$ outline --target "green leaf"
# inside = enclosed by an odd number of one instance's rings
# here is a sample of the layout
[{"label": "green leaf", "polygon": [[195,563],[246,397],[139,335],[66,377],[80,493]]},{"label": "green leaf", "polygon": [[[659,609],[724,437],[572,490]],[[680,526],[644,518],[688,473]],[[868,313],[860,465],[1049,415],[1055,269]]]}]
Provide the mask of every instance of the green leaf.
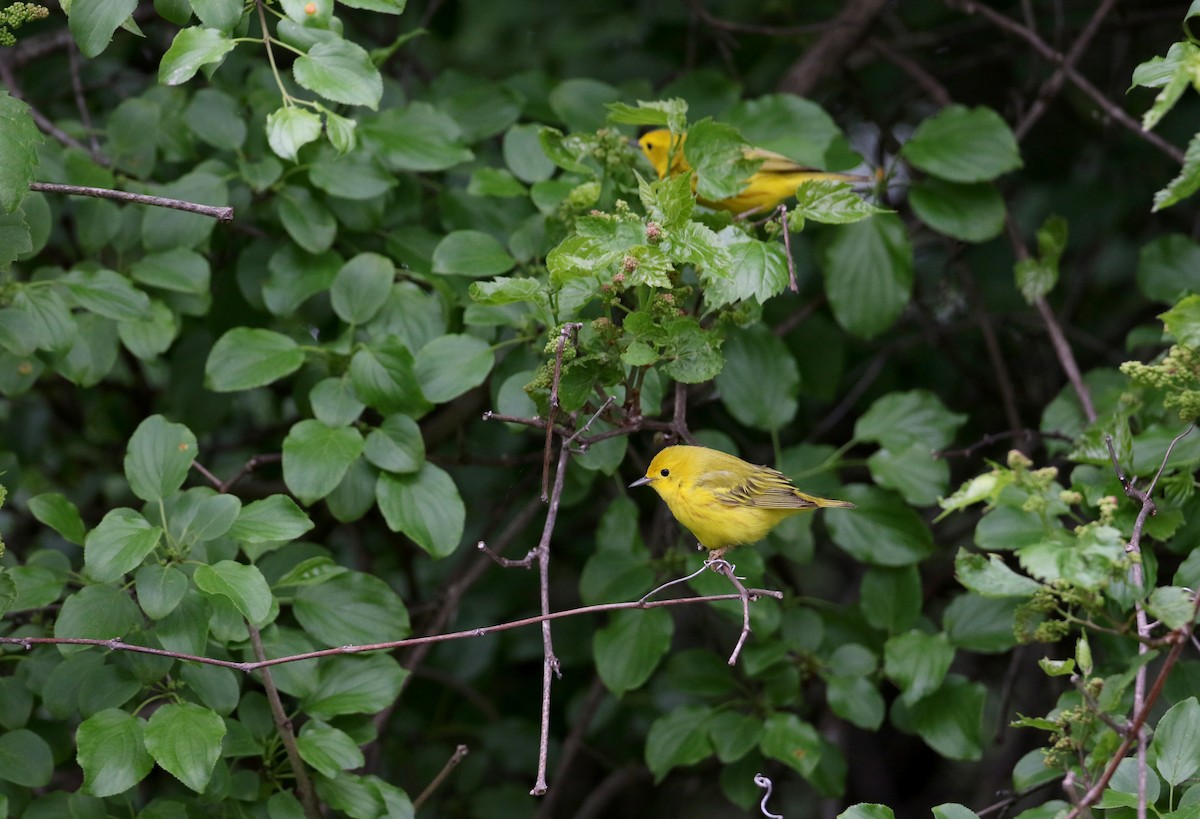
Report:
[{"label": "green leaf", "polygon": [[1005,209],[1003,199],[992,184],[985,182],[962,184],[931,177],[923,182],[914,184],[909,188],[909,200],[914,212],[923,222],[934,230],[961,241],[979,243],[993,239],[1001,233],[1004,227]]},{"label": "green leaf", "polygon": [[726,364],[716,379],[722,402],[729,413],[741,424],[765,431],[775,431],[789,424],[797,412],[800,380],[797,364],[784,343],[762,322],[728,333],[722,349]]},{"label": "green leaf", "polygon": [[882,214],[871,219],[833,229],[831,239],[823,245],[822,266],[826,289],[835,317],[840,325],[853,334],[865,338],[871,338],[890,327],[908,303],[913,285],[913,256],[905,228],[899,218],[890,214]]},{"label": "green leaf", "polygon": [[318,420],[306,419],[294,424],[283,442],[282,461],[284,480],[290,491],[304,504],[311,504],[330,493],[341,481],[350,464],[362,453],[364,441],[360,432],[352,426],[331,427]]},{"label": "green leaf", "polygon": [[622,611],[614,614],[610,623],[597,631],[594,638],[593,651],[597,671],[608,690],[618,697],[643,685],[653,672],[669,649],[674,627],[668,612],[658,609],[642,611]]},{"label": "green leaf", "polygon": [[42,737],[30,730],[22,728],[0,735],[0,779],[27,788],[42,788],[49,784],[54,770],[54,761],[51,747]]},{"label": "green leaf", "polygon": [[328,777],[335,777],[340,771],[361,768],[365,763],[365,757],[355,741],[346,733],[319,721],[311,721],[304,725],[297,739],[297,745],[301,758],[321,774]]},{"label": "green leaf", "polygon": [[852,167],[861,159],[851,152],[845,138],[832,118],[818,104],[791,94],[770,94],[756,99],[744,100],[736,104],[723,118],[737,127],[754,146],[780,153],[803,165],[819,167],[840,168]]},{"label": "green leaf", "polygon": [[982,106],[970,109],[960,105],[950,105],[921,123],[901,151],[901,155],[916,167],[934,176],[954,182],[969,183],[989,181],[1022,166],[1018,145],[1010,128],[994,110]]},{"label": "green leaf", "polygon": [[1169,629],[1176,629],[1193,622],[1195,609],[1193,592],[1189,589],[1177,586],[1165,586],[1154,589],[1146,603],[1147,611]]},{"label": "green leaf", "polygon": [[386,523],[391,530],[405,534],[433,557],[445,557],[454,551],[462,537],[465,520],[465,507],[454,480],[440,468],[426,461],[418,473],[407,475],[381,474],[376,487],[376,498]]},{"label": "green leaf", "polygon": [[935,458],[926,444],[914,442],[897,452],[884,447],[868,458],[867,465],[876,484],[884,488],[896,490],[912,506],[932,506],[947,492],[950,476],[949,464],[945,459]]},{"label": "green leaf", "polygon": [[114,31],[129,19],[136,7],[136,0],[111,0],[111,2],[79,2],[71,4],[69,15],[69,29],[82,53],[89,58],[94,58],[103,52],[111,41]]},{"label": "green leaf", "polygon": [[1186,295],[1195,287],[1194,271],[1200,268],[1200,245],[1183,234],[1171,233],[1153,238],[1141,247],[1137,269],[1138,288],[1147,299],[1173,304]]},{"label": "green leaf", "polygon": [[134,494],[148,502],[159,501],[177,492],[185,480],[197,455],[197,444],[194,434],[185,426],[168,422],[162,415],[153,415],[141,422],[129,440],[124,461],[125,475]]},{"label": "green leaf", "polygon": [[90,313],[80,313],[76,320],[77,332],[71,348],[57,366],[59,373],[79,387],[89,387],[99,383],[115,367],[118,350],[118,341],[115,325],[112,321]]},{"label": "green leaf", "polygon": [[[743,758],[759,743],[762,732],[762,721],[757,715],[741,714],[731,710],[714,713],[709,721],[709,735],[718,759],[727,764]],[[723,666],[727,675],[729,666]]]},{"label": "green leaf", "polygon": [[401,414],[393,414],[385,419],[380,427],[368,434],[364,448],[364,455],[369,462],[383,470],[399,474],[404,474],[418,471],[425,461],[425,447],[420,428],[411,417]]},{"label": "green leaf", "polygon": [[514,125],[503,136],[502,149],[505,163],[514,176],[522,182],[530,184],[550,179],[555,169],[555,164],[545,155],[539,135],[542,126],[531,123]]},{"label": "green leaf", "polygon": [[513,268],[516,262],[492,235],[477,230],[458,230],[447,235],[438,244],[433,253],[433,271],[439,274],[468,276],[478,278],[502,274]]},{"label": "green leaf", "polygon": [[[232,96],[214,88],[201,88],[193,94],[183,114],[185,122],[198,138],[218,149],[238,152],[245,143],[248,130],[245,119],[241,112],[239,101]],[[231,10],[235,22],[240,16],[242,8],[238,5]],[[226,31],[231,29],[218,26],[210,26]]]},{"label": "green leaf", "polygon": [[710,380],[722,371],[724,359],[720,349],[720,340],[715,334],[702,328],[696,318],[689,316],[678,316],[664,322],[665,340],[664,357],[670,359],[663,365],[663,372],[669,377],[679,382],[691,384]]},{"label": "green leaf", "polygon": [[[1162,89],[1156,96],[1153,104],[1141,118],[1144,130],[1152,130],[1175,105],[1193,79],[1195,68],[1200,59],[1200,50],[1194,42],[1176,42],[1170,47],[1165,58],[1156,57],[1135,67],[1132,78],[1134,86],[1158,87]],[[1185,18],[1185,29],[1190,15]]]},{"label": "green leaf", "polygon": [[76,732],[77,760],[84,773],[84,791],[99,797],[117,796],[138,784],[153,768],[154,761],[144,746],[145,720],[123,710],[113,708],[100,711],[81,722]]},{"label": "green leaf", "polygon": [[213,346],[205,366],[206,381],[210,389],[219,392],[230,392],[249,389],[269,384],[294,372],[304,363],[305,354],[291,338],[269,330],[237,327],[226,332]]},{"label": "green leaf", "polygon": [[[873,215],[891,212],[869,202],[856,193],[850,183],[842,181],[816,179],[800,185],[796,193],[796,204],[789,216],[789,220],[798,218],[802,222],[792,229],[802,229],[804,219],[827,224],[848,224],[860,221]],[[914,185],[910,192],[916,189]]]},{"label": "green leaf", "polygon": [[426,102],[413,102],[406,108],[389,108],[371,121],[364,122],[362,129],[366,140],[378,146],[379,153],[388,167],[395,171],[416,171],[420,172],[444,170],[472,159],[474,155],[461,144],[461,130],[453,118]]},{"label": "green leaf", "polygon": [[889,638],[884,649],[884,672],[902,691],[902,700],[910,706],[940,688],[954,657],[954,650],[944,634],[932,635],[914,630]]},{"label": "green leaf", "polygon": [[788,273],[785,248],[777,241],[763,241],[749,236],[733,226],[728,226],[716,234],[720,241],[729,242],[725,248],[729,257],[727,270],[729,275],[706,277],[704,293],[706,311],[711,310],[737,301],[754,297],[760,304],[784,291],[788,284]]},{"label": "green leaf", "polygon": [[162,302],[155,300],[150,303],[149,318],[123,321],[117,325],[118,335],[123,345],[136,356],[144,361],[154,361],[171,346],[180,329],[171,310]]},{"label": "green leaf", "polygon": [[384,414],[403,413],[418,417],[426,412],[431,406],[422,393],[415,374],[413,356],[400,340],[394,337],[390,337],[378,347],[360,349],[352,358],[350,368],[351,383],[357,396],[369,406]]},{"label": "green leaf", "polygon": [[861,582],[859,607],[866,621],[875,628],[892,634],[912,627],[921,613],[922,591],[920,576],[915,566],[894,567],[867,566]]},{"label": "green leaf", "polygon": [[852,806],[838,815],[835,819],[894,819],[895,815],[891,809],[885,805],[879,804],[869,804],[861,803]]},{"label": "green leaf", "polygon": [[960,804],[954,803],[945,803],[932,808],[932,812],[935,819],[979,819],[978,815],[973,811]]},{"label": "green leaf", "polygon": [[917,563],[932,553],[934,545],[928,526],[916,511],[889,493],[861,486],[849,486],[841,493],[841,498],[853,502],[858,508],[851,510],[825,510],[824,517],[834,542],[855,559],[874,565],[887,566],[904,566]]},{"label": "green leaf", "polygon": [[1163,322],[1168,332],[1175,338],[1178,343],[1191,347],[1200,347],[1200,295],[1190,295],[1182,299],[1169,310],[1158,315]]},{"label": "green leaf", "polygon": [[938,396],[926,390],[913,390],[905,392],[891,392],[876,400],[855,424],[855,438],[862,441],[873,441],[888,449],[900,451],[914,444],[921,444],[931,452],[945,447],[952,442],[955,433],[967,420],[967,415],[948,411]]},{"label": "green leaf", "polygon": [[301,705],[304,712],[314,718],[326,720],[346,714],[375,714],[391,706],[401,690],[403,681],[408,674],[393,658],[385,654],[374,654],[364,657],[345,656],[332,658],[319,665],[319,678],[317,688],[309,695],[302,698]]},{"label": "green leaf", "polygon": [[230,560],[223,560],[211,565],[199,565],[193,575],[193,581],[200,590],[211,595],[219,595],[229,599],[243,616],[253,625],[263,625],[271,613],[273,597],[269,587],[257,566],[243,564]]},{"label": "green leaf", "polygon": [[314,414],[318,420],[331,427],[337,427],[349,425],[358,419],[366,406],[358,398],[348,377],[325,378],[316,384],[309,393],[309,400]]},{"label": "green leaf", "polygon": [[495,354],[486,342],[474,336],[450,334],[435,339],[424,346],[416,355],[414,361],[414,372],[422,392],[429,401],[442,403],[453,399],[482,383],[490,372],[495,360]]},{"label": "green leaf", "polygon": [[886,707],[882,696],[872,681],[863,677],[855,676],[832,676],[826,682],[826,695],[831,710],[840,717],[865,730],[872,731],[878,730],[885,715]]},{"label": "green leaf", "polygon": [[145,614],[153,620],[159,620],[171,613],[181,602],[189,586],[188,579],[181,571],[173,566],[165,566],[155,564],[143,566],[135,573],[135,587],[139,604]]},{"label": "green leaf", "polygon": [[[358,201],[374,200],[396,187],[396,179],[376,158],[360,152],[347,154],[325,153],[309,167],[309,179],[315,187],[334,197]],[[333,135],[330,131],[330,114],[326,113],[327,120],[326,129],[332,143]]]},{"label": "green leaf", "polygon": [[150,301],[147,295],[131,285],[128,279],[110,270],[99,269],[90,271],[76,270],[62,280],[78,305],[96,314],[116,320],[142,319],[149,316]]},{"label": "green leaf", "polygon": [[311,254],[292,243],[280,243],[268,263],[269,275],[262,289],[263,302],[269,311],[278,316],[291,315],[308,299],[318,294],[328,291],[343,261],[340,255],[332,250],[317,254]]},{"label": "green leaf", "polygon": [[226,732],[226,726],[221,717],[211,710],[192,703],[169,703],[155,710],[144,729],[145,747],[158,765],[197,793],[203,792],[211,779],[221,748],[221,742]]},{"label": "green leaf", "polygon": [[288,541],[296,539],[312,529],[314,525],[304,512],[286,495],[275,495],[243,506],[235,522],[229,530],[229,536],[238,542],[255,544]]},{"label": "green leaf", "polygon": [[331,303],[335,313],[345,322],[355,324],[364,324],[376,315],[384,304],[394,282],[396,274],[395,265],[387,257],[373,253],[360,253],[345,263],[337,273],[330,290]]},{"label": "green leaf", "polygon": [[[136,606],[125,592],[106,585],[90,585],[66,598],[54,626],[54,636],[99,639],[121,639],[138,624],[141,615]],[[81,646],[59,646],[60,653],[70,654],[83,649]]]},{"label": "green leaf", "polygon": [[656,783],[660,782],[672,768],[692,765],[712,755],[713,749],[709,735],[708,722],[712,714],[711,708],[698,706],[678,707],[659,717],[651,724],[646,736],[645,757],[647,766],[655,778]]},{"label": "green leaf", "polygon": [[319,200],[313,194],[310,188],[290,185],[278,193],[279,217],[287,233],[297,245],[312,254],[322,254],[330,248],[337,234],[337,222],[332,212]]},{"label": "green leaf", "polygon": [[274,153],[284,159],[296,161],[299,150],[305,145],[318,139],[321,133],[322,125],[321,118],[315,113],[293,105],[280,108],[267,115],[266,121],[268,141]]},{"label": "green leaf", "polygon": [[87,536],[84,546],[84,563],[90,576],[100,582],[111,582],[136,569],[157,546],[162,535],[160,527],[153,526],[142,516],[132,509],[118,508],[109,511],[97,526]]},{"label": "green leaf", "polygon": [[579,78],[565,80],[554,87],[549,94],[548,101],[552,110],[568,127],[571,131],[594,131],[604,126],[606,117],[605,106],[620,99],[622,95],[618,89],[608,84],[594,79]]},{"label": "green leaf", "polygon": [[[159,68],[159,82],[164,85],[179,85],[192,79],[199,70],[207,65],[220,64],[228,53],[236,47],[236,43],[222,32],[211,28],[191,27],[180,30],[163,56]],[[110,3],[81,3],[81,6],[106,6]]]},{"label": "green leaf", "polygon": [[956,577],[963,586],[985,597],[1029,597],[1042,588],[1041,584],[1010,569],[999,555],[991,554],[986,556],[972,553],[960,548],[955,560]]},{"label": "green leaf", "polygon": [[1193,195],[1200,187],[1200,134],[1193,136],[1188,144],[1180,171],[1165,187],[1154,194],[1152,212],[1157,212]]},{"label": "green leaf", "polygon": [[377,109],[383,90],[382,77],[365,49],[351,41],[339,38],[318,43],[308,50],[307,54],[297,58],[293,64],[293,76],[299,85],[338,103],[365,106],[373,110]]},{"label": "green leaf", "polygon": [[529,278],[499,277],[489,282],[472,282],[468,289],[470,297],[479,304],[494,305],[504,305],[521,302],[544,303],[546,299],[546,285],[537,279]]},{"label": "green leaf", "polygon": [[1017,286],[1028,304],[1034,304],[1036,300],[1043,297],[1051,291],[1057,282],[1059,274],[1059,262],[1067,243],[1068,235],[1068,227],[1066,221],[1057,216],[1049,216],[1037,232],[1037,240],[1039,248],[1039,256],[1020,259],[1014,268]]},{"label": "green leaf", "polygon": [[30,512],[38,521],[51,528],[69,542],[78,545],[83,545],[86,534],[86,528],[76,506],[61,493],[51,492],[30,497],[27,503]]},{"label": "green leaf", "polygon": [[759,743],[761,752],[766,757],[783,763],[808,779],[813,776],[821,759],[822,753],[820,738],[816,730],[811,724],[804,722],[795,714],[783,712],[775,712],[766,719],[762,736]]},{"label": "green leaf", "polygon": [[982,684],[968,681],[956,675],[949,675],[944,685],[936,692],[911,706],[910,713],[913,727],[925,742],[943,757],[959,760],[978,760],[982,754],[982,719],[986,693]]},{"label": "green leaf", "polygon": [[398,595],[382,579],[360,572],[344,572],[322,583],[302,586],[293,598],[293,610],[297,619],[306,632],[327,646],[375,643],[403,639],[410,634],[408,611]]},{"label": "green leaf", "polygon": [[706,119],[691,125],[683,149],[688,162],[696,171],[696,189],[699,196],[711,200],[720,200],[735,196],[746,186],[746,182],[758,169],[763,161],[747,158],[746,153],[750,146],[734,126]]},{"label": "green leaf", "polygon": [[37,148],[44,140],[33,121],[27,104],[3,91],[0,95],[0,209],[10,214],[17,210],[33,182],[39,163]]},{"label": "green leaf", "polygon": [[1163,715],[1155,729],[1152,745],[1156,756],[1155,767],[1170,786],[1175,787],[1188,780],[1200,769],[1200,758],[1195,751],[1200,745],[1200,702],[1193,696],[1174,705]]}]

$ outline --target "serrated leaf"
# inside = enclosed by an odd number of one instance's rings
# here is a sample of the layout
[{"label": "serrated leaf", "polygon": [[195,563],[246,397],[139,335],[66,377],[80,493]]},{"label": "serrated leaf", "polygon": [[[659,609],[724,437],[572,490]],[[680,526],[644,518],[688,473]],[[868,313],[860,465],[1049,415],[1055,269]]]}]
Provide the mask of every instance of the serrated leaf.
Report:
[{"label": "serrated leaf", "polygon": [[10,214],[17,210],[28,191],[39,163],[37,148],[44,140],[33,121],[27,104],[4,91],[0,95],[0,209]]},{"label": "serrated leaf", "polygon": [[1029,597],[1041,589],[1041,583],[1012,571],[997,554],[984,555],[974,554],[960,548],[955,560],[956,577],[963,586],[985,597]]},{"label": "serrated leaf", "polygon": [[145,720],[123,710],[111,708],[93,714],[81,723],[76,731],[77,760],[84,774],[84,790],[93,796],[102,797],[116,796],[130,789],[144,778],[154,766],[154,760],[144,746]]},{"label": "serrated leaf", "polygon": [[268,141],[275,154],[284,159],[295,161],[299,150],[304,146],[318,139],[321,133],[322,123],[320,116],[310,111],[294,106],[286,106],[276,110],[267,116],[266,123]]},{"label": "serrated leaf", "polygon": [[796,190],[796,204],[791,213],[805,219],[827,224],[847,224],[863,220],[873,215],[890,212],[869,202],[856,193],[850,183],[836,180],[817,180],[807,181]]},{"label": "serrated leaf", "polygon": [[202,793],[208,784],[221,749],[221,742],[226,732],[226,726],[221,717],[211,710],[192,703],[171,703],[159,707],[150,717],[144,730],[145,746],[156,763],[196,793]]},{"label": "serrated leaf", "polygon": [[94,58],[101,54],[112,40],[113,33],[129,19],[136,7],[136,0],[113,0],[109,2],[78,2],[71,4],[69,15],[69,28],[82,53],[89,58]]}]

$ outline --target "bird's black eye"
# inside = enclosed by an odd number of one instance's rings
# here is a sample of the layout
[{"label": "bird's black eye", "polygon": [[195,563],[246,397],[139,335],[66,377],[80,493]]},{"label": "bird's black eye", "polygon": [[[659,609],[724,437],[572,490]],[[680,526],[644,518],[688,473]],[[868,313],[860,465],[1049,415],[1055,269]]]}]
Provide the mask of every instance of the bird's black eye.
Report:
[{"label": "bird's black eye", "polygon": [[663,468],[660,473],[662,477],[667,477],[670,473],[669,469]]}]

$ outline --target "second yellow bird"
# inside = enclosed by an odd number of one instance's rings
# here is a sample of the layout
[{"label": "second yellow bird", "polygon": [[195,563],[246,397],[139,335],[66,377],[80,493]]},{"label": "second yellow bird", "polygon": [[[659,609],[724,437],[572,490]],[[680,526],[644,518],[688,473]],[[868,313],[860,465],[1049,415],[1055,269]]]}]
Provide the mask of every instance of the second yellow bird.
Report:
[{"label": "second yellow bird", "polygon": [[821,498],[802,492],[783,474],[772,468],[754,465],[732,455],[705,447],[680,445],[664,448],[652,460],[644,477],[633,482],[630,487],[649,485],[661,496],[676,519],[696,536],[700,544],[711,551],[714,559],[719,557],[729,548],[758,541],[783,520],[796,514],[825,507],[854,508],[850,502]]},{"label": "second yellow bird", "polygon": [[[697,201],[706,206],[739,214],[749,212],[767,212],[794,195],[799,186],[813,180],[864,181],[864,176],[828,172],[806,167],[781,154],[752,147],[743,152],[747,159],[763,160],[757,171],[746,180],[746,185],[736,196],[715,201],[702,198]],[[676,135],[672,147],[672,133],[666,129],[658,129],[647,132],[637,142],[661,179],[667,175],[669,162],[670,175],[675,176],[692,168],[685,157],[684,147],[686,135]]]}]

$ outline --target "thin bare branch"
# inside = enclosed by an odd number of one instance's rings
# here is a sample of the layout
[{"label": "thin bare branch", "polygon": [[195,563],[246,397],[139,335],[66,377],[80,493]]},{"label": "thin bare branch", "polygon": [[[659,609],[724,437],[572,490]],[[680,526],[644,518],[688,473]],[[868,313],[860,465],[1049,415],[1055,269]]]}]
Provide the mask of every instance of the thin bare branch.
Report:
[{"label": "thin bare branch", "polygon": [[[30,184],[30,190],[51,193],[80,196],[87,196],[175,209],[214,218],[227,223],[233,221],[234,209],[229,206],[212,206],[172,198],[141,194],[102,188],[51,183],[34,182]],[[79,147],[86,152],[87,148]]]},{"label": "thin bare branch", "polygon": [[[308,772],[299,751],[293,726],[284,709],[278,690],[275,686],[270,668],[262,666],[259,671],[277,730],[291,766],[300,802],[308,819],[318,819],[322,816]],[[261,662],[266,659],[259,629],[252,624],[246,623],[255,657]]]},{"label": "thin bare branch", "polygon": [[454,752],[440,771],[413,802],[412,807],[414,812],[418,811],[424,803],[436,790],[469,752],[468,746],[459,743]]}]

